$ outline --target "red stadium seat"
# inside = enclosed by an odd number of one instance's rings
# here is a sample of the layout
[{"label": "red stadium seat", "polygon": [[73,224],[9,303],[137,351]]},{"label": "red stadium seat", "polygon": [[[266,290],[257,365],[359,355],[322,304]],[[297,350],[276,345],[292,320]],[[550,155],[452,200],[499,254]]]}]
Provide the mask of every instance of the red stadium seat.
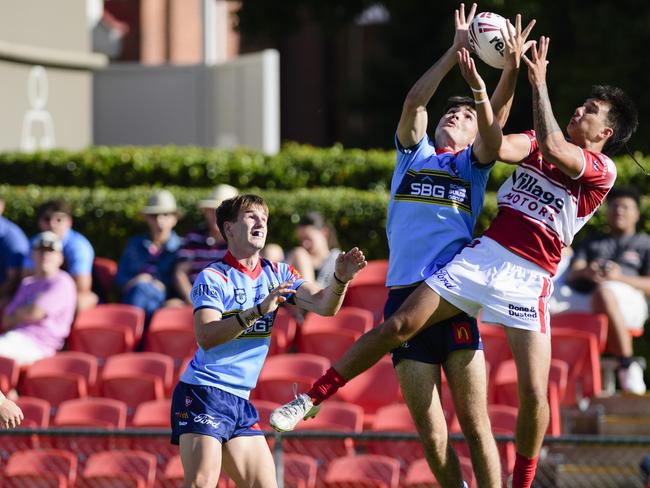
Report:
[{"label": "red stadium seat", "polygon": [[[373,432],[406,432],[417,433],[416,427],[413,421],[407,405],[403,403],[399,403],[390,405],[378,409],[374,417],[371,430]],[[382,440],[374,441],[372,440],[367,442],[367,452],[373,454],[378,454],[388,456],[399,460],[403,469],[415,460],[424,456],[424,452],[421,444],[418,440],[411,441],[407,440],[394,440],[388,441]]]},{"label": "red stadium seat", "polygon": [[69,340],[69,349],[86,352],[103,359],[115,354],[132,351],[142,338],[144,327],[144,311],[137,307],[126,304],[100,304],[93,308],[81,311],[75,320]]},{"label": "red stadium seat", "polygon": [[398,393],[399,389],[397,377],[391,362],[390,358],[386,356],[368,370],[353,379],[337,392],[334,398],[343,401],[361,406],[364,410],[366,421],[371,425],[375,413],[379,408],[390,404],[394,402],[398,399]]},{"label": "red stadium seat", "polygon": [[563,329],[583,331],[591,333],[596,337],[599,352],[603,353],[606,347],[608,330],[608,320],[606,314],[595,314],[584,312],[565,312],[551,316],[551,335],[556,330]]},{"label": "red stadium seat", "polygon": [[333,330],[350,330],[362,334],[370,330],[373,326],[373,314],[364,308],[343,306],[334,316],[324,316],[314,313],[307,313],[301,328],[301,334],[313,329],[318,330],[328,329]]},{"label": "red stadium seat", "polygon": [[126,425],[127,405],[123,402],[108,398],[85,398],[83,399],[68,400],[61,403],[54,418],[53,425],[60,427],[98,427],[110,429],[124,429]]},{"label": "red stadium seat", "polygon": [[24,417],[21,427],[32,428],[47,428],[50,423],[50,417],[51,405],[45,400],[40,398],[25,396],[21,396],[16,401],[16,403],[20,408],[23,413]]},{"label": "red stadium seat", "polygon": [[[16,400],[16,404],[20,407],[23,413],[24,417],[21,427],[26,428],[45,428],[49,427],[51,406],[47,401],[37,398],[22,396]],[[13,433],[11,437],[7,437],[5,442],[0,442],[0,459],[6,459],[14,452],[30,449],[35,449],[41,447],[41,438],[36,434],[21,434]]]},{"label": "red stadium seat", "polygon": [[356,340],[360,337],[361,333],[351,330],[335,330],[328,328],[320,329],[313,327],[311,329],[301,331],[299,352],[313,354],[322,356],[333,362],[339,359]]},{"label": "red stadium seat", "polygon": [[[436,488],[440,487],[425,458],[420,458],[410,465],[403,483],[403,488]],[[469,488],[474,488],[477,486],[470,458],[463,457],[459,457],[459,460],[464,480],[467,482]]]},{"label": "red stadium seat", "polygon": [[180,365],[181,361],[186,357],[193,354],[197,348],[194,330],[193,310],[191,306],[184,306],[182,307],[167,307],[159,309],[154,313],[149,327],[146,333],[144,350],[147,351],[160,353],[173,357],[176,366]]},{"label": "red stadium seat", "polygon": [[129,450],[98,452],[91,454],[79,480],[78,487],[83,488],[91,488],[104,486],[114,488],[154,488],[156,469],[156,458],[153,454],[141,451]]},{"label": "red stadium seat", "polygon": [[569,365],[567,389],[563,404],[572,407],[582,397],[591,397],[600,395],[602,388],[599,354],[596,337],[590,332],[557,329],[551,333],[551,350],[553,358],[562,360]]},{"label": "red stadium seat", "polygon": [[10,358],[0,356],[0,391],[5,392],[5,393],[17,386],[20,373],[20,369],[14,360]]},{"label": "red stadium seat", "polygon": [[102,372],[100,386],[102,396],[124,401],[132,412],[141,402],[164,399],[171,388],[174,370],[173,358],[165,355],[152,352],[140,352],[119,354],[108,358]]},{"label": "red stadium seat", "polygon": [[75,484],[77,469],[77,456],[71,452],[65,450],[47,449],[16,451],[9,459],[4,472],[4,481],[3,486],[7,488],[72,488]]},{"label": "red stadium seat", "polygon": [[325,373],[330,365],[330,361],[323,357],[310,354],[284,354],[272,356],[267,359],[263,367],[256,387],[252,393],[254,399],[260,399],[272,401],[283,404],[293,399],[293,383],[297,384],[298,391],[302,392],[308,390],[313,382]]},{"label": "red stadium seat", "polygon": [[356,277],[348,288],[343,304],[344,306],[361,308],[370,311],[373,315],[373,320],[375,326],[383,320],[383,311],[388,295],[388,288],[383,284],[355,284]]},{"label": "red stadium seat", "polygon": [[348,456],[336,459],[330,463],[324,481],[327,488],[398,488],[400,470],[399,461],[385,456],[364,454]]},{"label": "red stadium seat", "polygon": [[314,458],[306,455],[294,453],[283,454],[284,478],[284,486],[287,488],[315,488],[317,479],[318,461]]},{"label": "red stadium seat", "polygon": [[97,377],[98,362],[96,357],[86,353],[77,351],[65,351],[58,353],[54,356],[37,361],[28,367],[20,389],[24,394],[45,399],[55,408],[63,401],[71,399],[85,397],[92,393]]},{"label": "red stadium seat", "polygon": [[490,325],[479,322],[479,328],[483,345],[483,349],[486,362],[490,365],[492,375],[489,379],[489,383],[493,383],[494,375],[502,362],[512,359],[512,355],[505,332],[502,326],[496,325]]},{"label": "red stadium seat", "polygon": [[260,399],[261,400],[255,400],[253,403],[259,415],[259,423],[260,427],[264,430],[273,430],[269,422],[270,418],[270,414],[277,408],[281,406],[279,403]]},{"label": "red stadium seat", "polygon": [[296,336],[298,326],[296,320],[285,307],[279,307],[272,328],[271,341],[269,351],[269,355],[286,354],[292,346]]},{"label": "red stadium seat", "polygon": [[136,407],[134,415],[131,424],[135,428],[171,428],[170,419],[171,405],[171,401],[170,397],[165,399],[147,401],[140,404]]},{"label": "red stadium seat", "polygon": [[92,272],[93,276],[93,280],[96,280],[96,287],[101,294],[103,298],[107,298],[111,293],[118,266],[117,262],[111,259],[103,257],[95,257],[93,263]]},{"label": "red stadium seat", "polygon": [[[333,401],[324,403],[321,410],[316,417],[297,424],[295,431],[323,431],[346,432],[361,432],[363,428],[363,411],[359,406]],[[286,451],[309,455],[321,460],[326,463],[334,458],[354,454],[354,447],[353,440],[349,438],[337,439],[315,439],[293,438],[283,440],[283,447]]]},{"label": "red stadium seat", "polygon": [[388,272],[388,260],[369,260],[366,267],[357,274],[349,286],[370,285],[385,285],[387,272]]}]

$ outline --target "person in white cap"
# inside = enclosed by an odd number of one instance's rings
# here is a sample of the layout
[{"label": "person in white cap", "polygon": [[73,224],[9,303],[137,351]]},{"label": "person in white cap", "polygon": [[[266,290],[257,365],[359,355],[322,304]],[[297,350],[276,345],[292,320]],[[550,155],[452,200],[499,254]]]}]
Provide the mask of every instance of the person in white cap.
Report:
[{"label": "person in white cap", "polygon": [[32,242],[32,258],[34,265],[34,274],[23,279],[14,297],[5,310],[3,316],[0,338],[0,356],[12,358],[20,365],[29,364],[41,359],[52,356],[61,349],[70,331],[76,308],[77,293],[75,283],[69,274],[60,269],[64,261],[62,240],[52,231],[46,231],[37,235]]},{"label": "person in white cap", "polygon": [[173,194],[166,190],[157,190],[152,193],[141,211],[145,218],[150,233],[135,236],[130,239],[118,265],[118,270],[115,281],[122,291],[122,302],[140,307],[145,311],[147,323],[156,309],[160,308],[173,293],[173,272],[177,253],[182,240],[173,230],[181,213]]},{"label": "person in white cap", "polygon": [[174,272],[174,283],[179,296],[186,304],[192,304],[190,294],[193,282],[200,272],[208,265],[214,261],[223,257],[227,250],[227,244],[221,233],[217,224],[216,210],[223,201],[238,196],[238,191],[235,187],[225,184],[217,185],[208,197],[199,201],[198,206],[204,218],[203,225],[193,230],[183,237],[182,246],[178,250]]}]

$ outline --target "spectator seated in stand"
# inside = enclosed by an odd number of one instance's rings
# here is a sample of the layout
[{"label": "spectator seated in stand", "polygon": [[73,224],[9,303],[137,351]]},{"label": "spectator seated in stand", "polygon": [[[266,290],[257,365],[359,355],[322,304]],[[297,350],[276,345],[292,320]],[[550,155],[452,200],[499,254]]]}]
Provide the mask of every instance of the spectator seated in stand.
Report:
[{"label": "spectator seated in stand", "polygon": [[74,281],[61,267],[64,261],[62,240],[54,233],[47,231],[39,234],[32,240],[32,259],[34,266],[34,275],[23,279],[13,299],[6,308],[4,312],[0,337],[0,356],[12,358],[20,365],[30,364],[40,359],[53,356],[61,349],[71,329],[76,307],[76,289]]},{"label": "spectator seated in stand", "polygon": [[332,278],[336,259],[340,252],[335,230],[329,225],[321,214],[317,212],[308,212],[298,221],[297,234],[300,245],[292,250],[288,255],[287,262],[295,268],[307,281],[314,282],[321,287],[326,287]]},{"label": "spectator seated in stand", "polygon": [[640,218],[639,193],[633,188],[618,187],[611,190],[607,198],[607,218],[610,233],[590,237],[576,249],[566,279],[566,284],[557,287],[551,303],[550,313],[559,313],[567,310],[607,314],[609,327],[605,352],[619,358],[619,384],[625,392],[642,394],[646,391],[641,364],[633,356],[632,338],[630,331],[642,329],[648,317],[648,305],[647,300],[650,295],[650,236],[636,230]]},{"label": "spectator seated in stand", "polygon": [[5,208],[5,201],[0,197],[0,311],[11,300],[20,282],[23,264],[29,253],[29,243],[25,234],[17,225],[6,218],[2,215]]},{"label": "spectator seated in stand", "polygon": [[237,196],[239,190],[229,185],[223,184],[216,186],[209,197],[199,201],[198,206],[204,217],[204,225],[188,233],[184,238],[177,254],[174,272],[174,282],[179,295],[186,304],[191,304],[190,292],[196,276],[208,265],[214,261],[223,257],[227,250],[227,245],[218,227],[216,219],[216,210],[222,201]]},{"label": "spectator seated in stand", "polygon": [[[71,208],[67,201],[59,200],[52,200],[44,203],[37,209],[38,226],[41,232],[50,231],[55,233],[62,242],[64,260],[62,268],[74,279],[77,291],[77,309],[81,310],[93,307],[98,303],[98,297],[92,290],[92,269],[94,257],[94,250],[88,239],[78,232],[72,229],[73,222]],[[25,261],[23,276],[33,273],[34,264],[28,257]]]},{"label": "spectator seated in stand", "polygon": [[145,312],[147,325],[155,310],[163,306],[167,300],[174,297],[173,274],[177,253],[182,240],[173,230],[181,214],[173,194],[166,190],[157,190],[152,193],[141,212],[145,217],[149,233],[132,237],[128,242],[125,250],[119,262],[115,282],[120,287],[122,295],[121,302],[142,308]]}]

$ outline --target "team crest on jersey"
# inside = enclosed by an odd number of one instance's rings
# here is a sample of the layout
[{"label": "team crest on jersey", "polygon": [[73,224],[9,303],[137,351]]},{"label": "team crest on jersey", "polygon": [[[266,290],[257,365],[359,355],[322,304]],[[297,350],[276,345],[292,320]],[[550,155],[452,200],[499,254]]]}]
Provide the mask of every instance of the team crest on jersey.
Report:
[{"label": "team crest on jersey", "polygon": [[247,298],[246,293],[244,289],[236,288],[234,290],[234,295],[236,303],[243,305],[246,301]]},{"label": "team crest on jersey", "polygon": [[192,402],[192,398],[188,396],[186,396],[185,399],[185,405],[186,407],[190,406]]}]

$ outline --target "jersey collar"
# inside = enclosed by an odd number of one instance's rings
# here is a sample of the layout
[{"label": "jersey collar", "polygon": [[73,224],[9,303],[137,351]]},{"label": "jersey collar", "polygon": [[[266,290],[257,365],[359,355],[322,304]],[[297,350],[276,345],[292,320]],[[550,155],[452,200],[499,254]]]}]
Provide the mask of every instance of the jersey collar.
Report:
[{"label": "jersey collar", "polygon": [[222,260],[228,265],[253,279],[257,279],[263,270],[261,265],[262,259],[258,257],[258,261],[256,267],[252,270],[250,270],[243,265],[228,251],[227,251]]}]

